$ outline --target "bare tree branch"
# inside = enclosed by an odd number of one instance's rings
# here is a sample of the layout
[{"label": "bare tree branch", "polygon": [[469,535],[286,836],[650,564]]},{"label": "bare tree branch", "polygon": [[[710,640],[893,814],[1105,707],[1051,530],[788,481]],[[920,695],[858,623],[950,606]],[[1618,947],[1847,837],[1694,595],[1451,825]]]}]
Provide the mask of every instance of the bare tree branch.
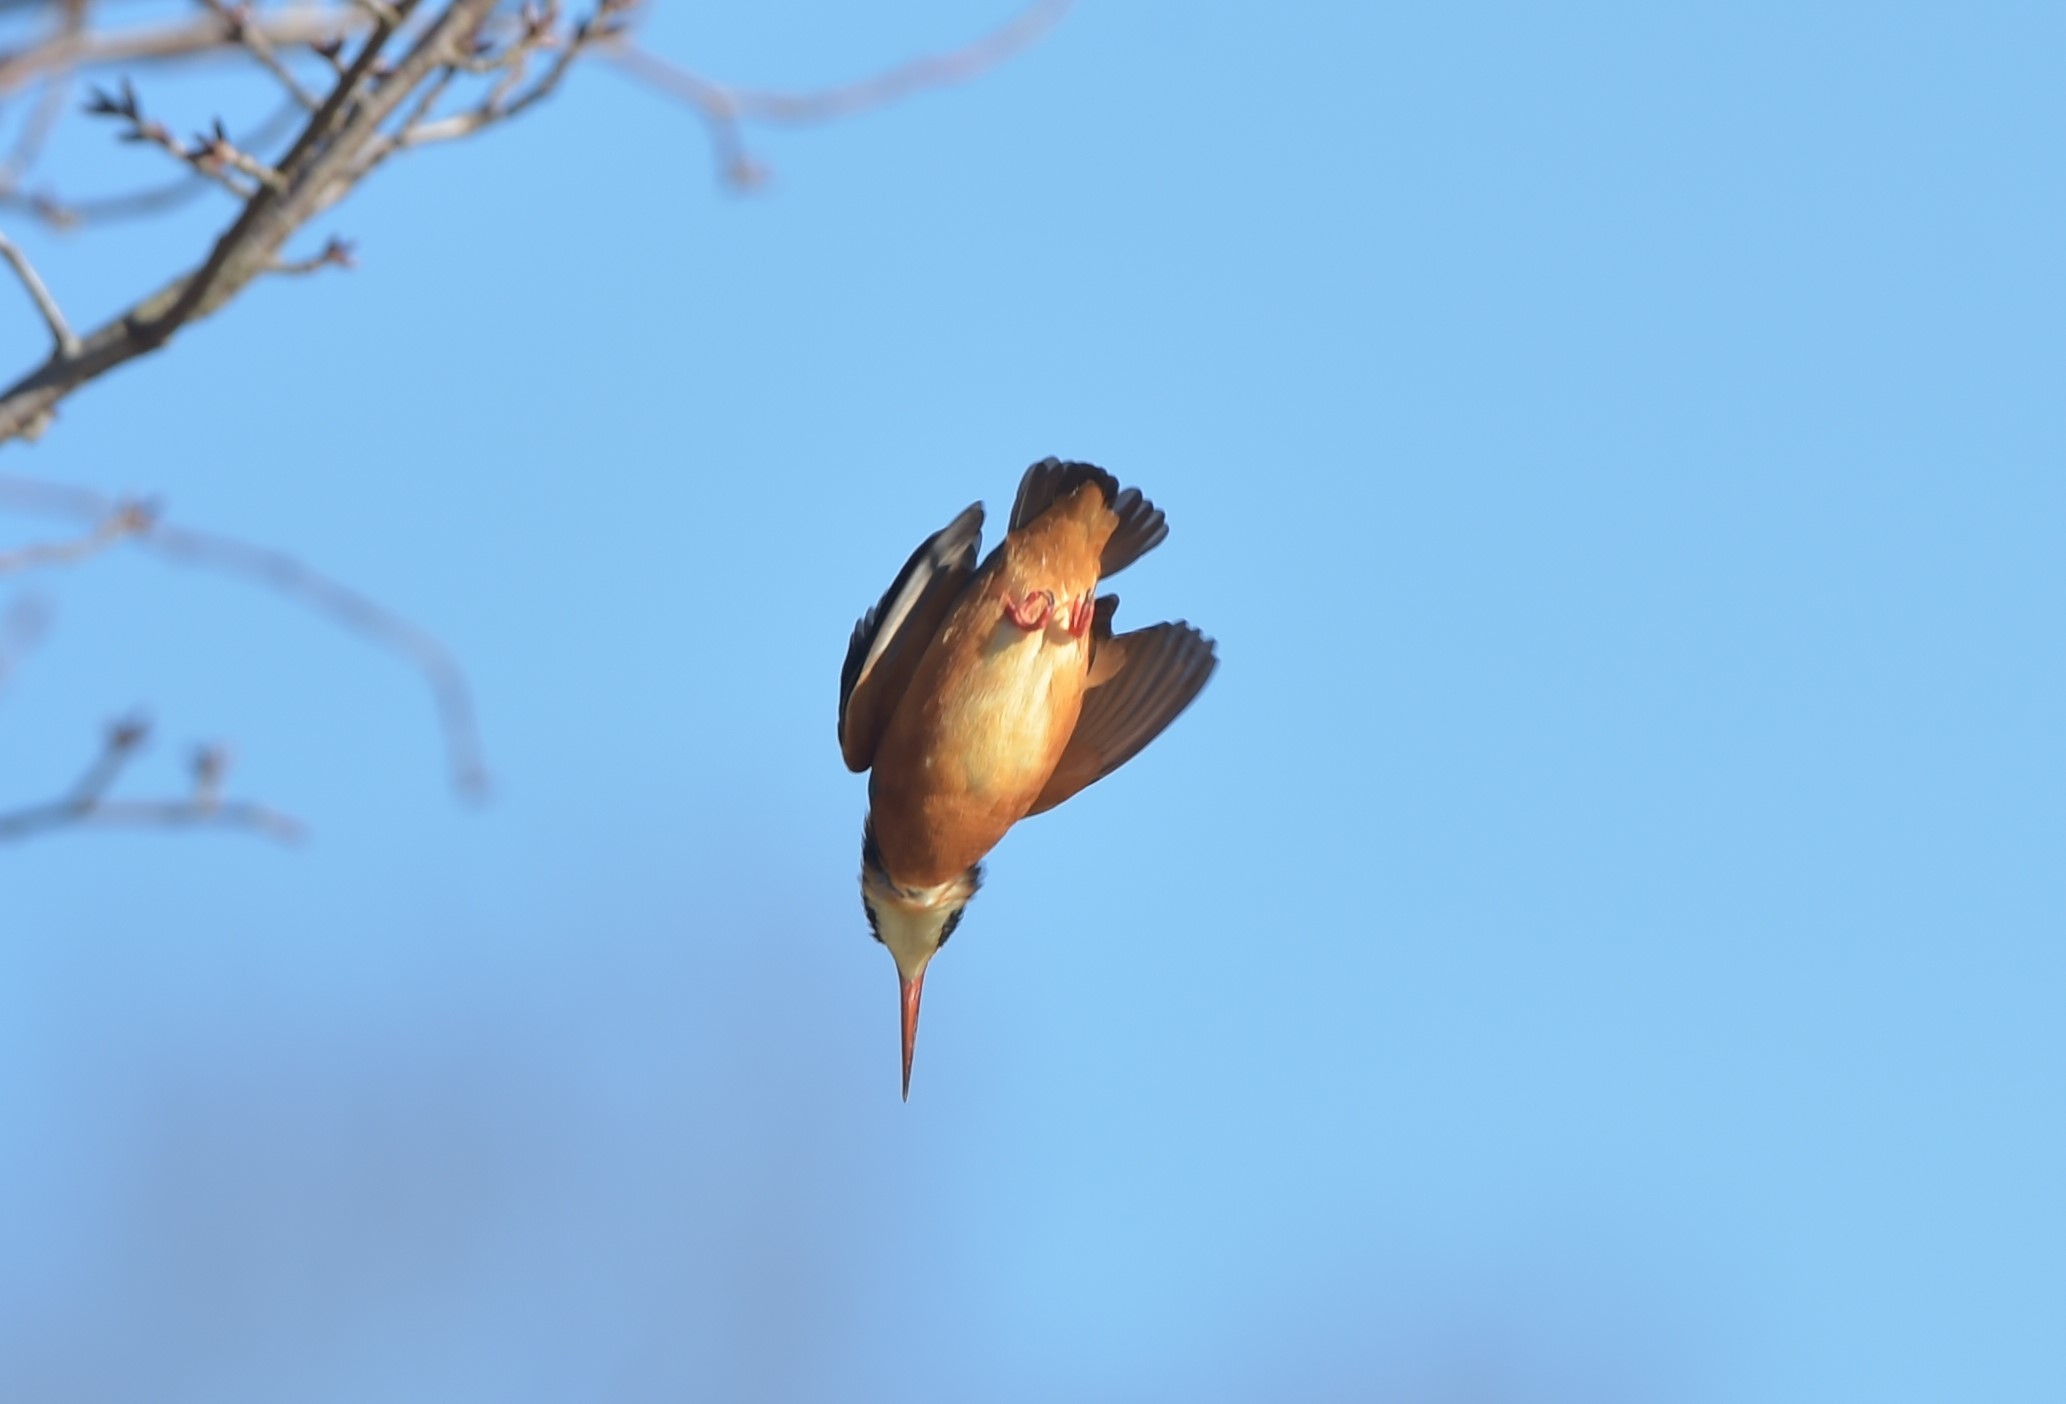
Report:
[{"label": "bare tree branch", "polygon": [[108,800],[107,793],[150,736],[147,722],[129,718],[109,726],[101,748],[68,792],[54,800],[0,814],[0,841],[10,841],[69,826],[173,828],[212,827],[249,830],[287,844],[300,840],[304,827],[291,816],[270,807],[248,801],[224,802],[219,793],[227,762],[226,753],[217,747],[203,747],[194,756],[194,791],[184,798],[149,801]]},{"label": "bare tree branch", "polygon": [[745,152],[741,126],[746,120],[798,126],[841,119],[896,102],[920,91],[956,85],[980,76],[1038,41],[1067,14],[1074,0],[1034,0],[1005,24],[968,44],[942,54],[922,57],[854,82],[802,93],[784,93],[725,85],[629,42],[604,51],[607,60],[631,77],[692,107],[709,127],[721,166],[736,185],[757,185],[765,173]]},{"label": "bare tree branch", "polygon": [[118,95],[95,89],[84,110],[90,115],[114,118],[123,124],[122,141],[156,146],[204,176],[219,183],[240,199],[249,199],[255,191],[238,181],[230,172],[240,172],[263,186],[280,190],[285,182],[278,172],[234,146],[222,121],[214,121],[211,132],[197,135],[192,148],[182,147],[165,125],[145,116],[130,81],[124,78]]},{"label": "bare tree branch", "polygon": [[[461,793],[478,799],[489,789],[469,683],[450,653],[430,634],[372,599],[282,553],[233,538],[169,524],[155,509],[113,538],[134,540],[139,546],[178,564],[243,577],[297,601],[365,640],[403,658],[421,674],[431,690],[439,712],[452,781]],[[97,534],[123,509],[89,490],[41,480],[0,475],[0,503],[17,510],[96,523]],[[75,557],[88,553],[74,542]]]},{"label": "bare tree branch", "polygon": [[15,271],[43,318],[54,342],[53,359],[73,354],[79,349],[79,341],[48,288],[27,258],[11,239],[0,234],[0,255]]},{"label": "bare tree branch", "polygon": [[[153,215],[186,203],[212,188],[221,189],[221,183],[197,171],[172,182],[125,193],[66,200],[48,192],[26,193],[8,186],[0,186],[0,208],[29,214],[48,226],[62,230]],[[300,110],[290,101],[236,142],[241,149],[250,150],[268,146],[283,135]]]},{"label": "bare tree branch", "polygon": [[246,48],[257,62],[277,79],[297,105],[311,112],[318,106],[318,99],[305,88],[280,58],[276,47],[263,24],[255,23],[250,6],[244,3],[230,4],[223,0],[200,0],[203,6],[221,18],[231,39]]},{"label": "bare tree branch", "polygon": [[[565,31],[555,4],[532,6],[497,21],[494,0],[366,0],[275,12],[248,11],[238,0],[199,0],[210,12],[190,23],[117,33],[64,33],[0,59],[0,95],[28,80],[129,61],[242,49],[307,100],[280,56],[286,47],[306,47],[334,64],[335,80],[284,157],[270,165],[231,139],[219,121],[189,148],[142,113],[125,78],[118,97],[99,92],[89,110],[123,120],[126,139],[156,144],[236,194],[244,207],[199,265],[72,342],[0,392],[0,441],[39,436],[64,398],[99,375],[162,348],[184,327],[214,314],[265,272],[309,266],[282,258],[281,249],[298,229],[342,199],[387,158],[401,150],[459,140],[520,115],[553,94],[574,62],[588,51],[606,55],[624,71],[688,103],[705,118],[728,180],[740,187],[756,184],[764,172],[745,154],[741,122],[817,123],[880,106],[918,91],[969,80],[1038,40],[1066,13],[1071,0],[1034,0],[1003,26],[956,50],[906,63],[859,82],[796,95],[726,87],[640,49],[623,34],[623,17],[637,0],[598,0],[590,17]],[[484,95],[469,106],[439,117],[438,102],[459,73],[492,78]],[[68,218],[63,204],[26,196],[26,208],[55,223]],[[348,64],[335,40],[348,31],[366,36]],[[554,55],[541,76],[523,86],[530,61],[550,49]],[[169,190],[130,197],[135,204],[175,198]],[[397,62],[386,54],[391,42],[407,50]],[[0,189],[0,201],[24,197]]]},{"label": "bare tree branch", "polygon": [[[350,190],[353,169],[386,121],[413,90],[439,66],[461,59],[495,0],[454,0],[426,24],[409,53],[387,78],[371,86],[374,65],[396,28],[378,21],[351,64],[278,167],[279,182],[261,185],[197,270],[174,281],[85,337],[70,353],[56,356],[0,393],[0,439],[37,436],[48,423],[57,403],[79,386],[110,369],[161,348],[182,326],[213,313],[274,264],[288,235]],[[108,100],[114,115],[128,116],[122,103]]]},{"label": "bare tree branch", "polygon": [[[221,55],[242,46],[215,16],[201,15],[189,20],[116,31],[78,31],[64,34],[0,56],[0,99],[41,77],[138,63]],[[367,20],[347,7],[315,5],[265,11],[250,23],[273,48],[315,45],[340,34],[367,28]]]},{"label": "bare tree branch", "polygon": [[349,270],[356,267],[353,242],[333,236],[316,255],[300,260],[277,260],[270,269],[272,273],[287,275],[306,275],[333,267]]},{"label": "bare tree branch", "polygon": [[[420,117],[404,123],[394,136],[375,146],[358,172],[360,178],[396,149],[466,138],[491,125],[517,116],[554,92],[575,60],[588,50],[616,39],[620,35],[611,12],[618,7],[606,3],[596,16],[578,26],[571,37],[559,40],[547,22],[539,24],[526,19],[525,33],[483,71],[503,70],[478,107],[430,123]],[[513,99],[507,96],[522,80],[525,64],[532,52],[555,46],[559,52],[543,76]],[[427,105],[418,111],[428,113]]]},{"label": "bare tree branch", "polygon": [[32,545],[0,553],[0,575],[12,574],[48,565],[72,564],[98,554],[122,539],[147,533],[155,522],[155,510],[143,503],[125,503],[116,505],[90,532],[68,541]]}]

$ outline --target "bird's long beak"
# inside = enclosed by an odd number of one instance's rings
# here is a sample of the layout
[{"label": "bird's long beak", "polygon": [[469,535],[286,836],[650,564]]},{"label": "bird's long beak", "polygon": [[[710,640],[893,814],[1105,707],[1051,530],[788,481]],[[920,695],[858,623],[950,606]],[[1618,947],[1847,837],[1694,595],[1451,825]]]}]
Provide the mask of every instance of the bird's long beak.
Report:
[{"label": "bird's long beak", "polygon": [[903,978],[900,974],[901,996],[902,1058],[902,1097],[908,1102],[909,1091],[925,969],[921,967],[911,978]]}]

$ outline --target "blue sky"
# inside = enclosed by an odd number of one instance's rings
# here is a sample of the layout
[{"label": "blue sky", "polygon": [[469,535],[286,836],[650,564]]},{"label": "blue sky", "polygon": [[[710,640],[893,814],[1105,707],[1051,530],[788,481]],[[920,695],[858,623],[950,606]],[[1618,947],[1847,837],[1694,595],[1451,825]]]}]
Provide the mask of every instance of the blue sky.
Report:
[{"label": "blue sky", "polygon": [[[188,742],[227,739],[238,791],[293,809],[315,833],[298,852],[238,836],[67,834],[0,851],[0,1395],[57,1400],[1005,1399],[2054,1400],[2066,1386],[2066,1178],[2060,521],[2066,520],[2063,15],[2055,6],[1287,6],[1089,3],[1035,50],[977,83],[827,128],[756,136],[775,181],[752,199],[724,195],[691,119],[597,67],[531,121],[396,165],[317,229],[359,240],[359,272],[275,284],[69,403],[44,444],[0,452],[0,470],[162,494],[175,518],[285,547],[431,627],[469,667],[498,788],[484,808],[451,799],[428,702],[407,672],[268,595],[123,554],[36,581],[51,633],[0,693],[0,790],[24,802],[67,784],[108,716],[146,706],[162,736],[130,783],[173,786]],[[863,784],[838,762],[835,683],[848,631],[919,539],[1047,453],[1095,459],[1165,507],[1172,537],[1120,583],[1122,624],[1184,616],[1220,639],[1223,667],[1194,710],[1123,773],[1006,839],[960,934],[932,972],[911,1104],[898,1103],[894,977],[855,900]],[[808,87],[971,37],[1005,7],[660,6],[653,46],[738,82]],[[156,225],[62,239],[10,224],[81,324],[108,314],[191,258],[225,214],[205,204]],[[99,189],[160,171],[81,125],[57,154]],[[44,351],[27,303],[0,303],[0,358],[25,366]],[[167,115],[200,125],[200,88],[165,84]]]}]

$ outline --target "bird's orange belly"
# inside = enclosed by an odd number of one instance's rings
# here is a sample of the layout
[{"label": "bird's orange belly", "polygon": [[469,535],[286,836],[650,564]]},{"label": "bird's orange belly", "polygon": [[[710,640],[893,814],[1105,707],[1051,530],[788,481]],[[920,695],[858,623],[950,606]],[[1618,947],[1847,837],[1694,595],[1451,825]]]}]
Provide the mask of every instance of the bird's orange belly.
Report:
[{"label": "bird's orange belly", "polygon": [[890,868],[902,882],[941,882],[979,860],[1027,812],[1051,776],[1078,718],[1088,662],[1083,640],[1058,629],[1024,631],[1003,622],[972,657],[937,680],[937,689],[911,717],[897,717],[892,734],[912,725],[906,736],[886,738],[885,748],[898,754],[878,759],[871,790],[879,834]]}]

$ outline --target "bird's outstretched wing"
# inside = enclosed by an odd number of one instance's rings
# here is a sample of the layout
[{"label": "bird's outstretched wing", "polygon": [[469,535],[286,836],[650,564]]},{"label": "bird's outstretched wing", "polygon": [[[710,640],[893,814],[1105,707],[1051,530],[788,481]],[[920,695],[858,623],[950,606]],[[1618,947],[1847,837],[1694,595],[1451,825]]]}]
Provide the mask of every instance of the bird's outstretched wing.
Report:
[{"label": "bird's outstretched wing", "polygon": [[845,764],[855,772],[868,770],[883,731],[952,604],[972,576],[980,544],[983,507],[974,503],[916,549],[878,604],[856,623],[840,678],[839,739]]},{"label": "bird's outstretched wing", "polygon": [[1031,465],[1022,478],[1009,523],[1009,531],[1019,530],[1085,481],[1097,481],[1111,510],[1119,517],[1119,524],[1101,556],[1100,577],[1109,579],[1165,539],[1169,531],[1163,514],[1135,488],[1122,489],[1111,473],[1088,463],[1062,461],[1051,457]]},{"label": "bird's outstretched wing", "polygon": [[[1085,694],[1080,717],[1056,769],[1029,812],[1035,815],[1055,806],[1122,766],[1165,729],[1196,697],[1217,665],[1213,642],[1184,621],[1162,624],[1094,641],[1090,688]],[[1094,624],[1109,631],[1112,607],[1101,598]]]}]

